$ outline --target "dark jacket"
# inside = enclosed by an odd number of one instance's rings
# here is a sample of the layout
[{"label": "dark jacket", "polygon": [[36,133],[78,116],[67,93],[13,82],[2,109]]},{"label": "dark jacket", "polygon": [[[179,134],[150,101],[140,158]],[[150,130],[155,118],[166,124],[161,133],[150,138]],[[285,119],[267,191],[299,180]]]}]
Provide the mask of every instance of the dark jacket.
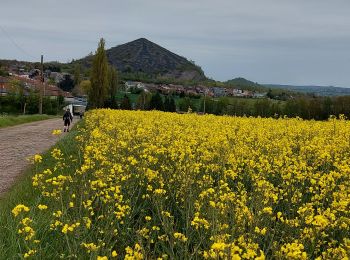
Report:
[{"label": "dark jacket", "polygon": [[67,110],[63,116],[63,120],[65,121],[68,120],[72,121],[73,119],[73,118],[72,114],[68,111]]}]

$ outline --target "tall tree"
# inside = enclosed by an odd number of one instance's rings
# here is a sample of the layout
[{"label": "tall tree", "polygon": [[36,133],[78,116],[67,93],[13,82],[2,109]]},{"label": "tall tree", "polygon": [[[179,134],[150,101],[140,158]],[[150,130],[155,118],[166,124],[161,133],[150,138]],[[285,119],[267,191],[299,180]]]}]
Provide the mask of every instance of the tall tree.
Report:
[{"label": "tall tree", "polygon": [[80,64],[76,64],[74,70],[74,85],[77,86],[80,84],[81,80],[81,68]]},{"label": "tall tree", "polygon": [[164,111],[169,111],[170,103],[169,97],[167,96],[166,95],[164,102]]},{"label": "tall tree", "polygon": [[164,110],[170,112],[176,112],[176,106],[175,101],[172,95],[168,95],[165,99],[164,104]]},{"label": "tall tree", "polygon": [[169,112],[176,112],[176,105],[175,100],[173,96],[172,95],[169,99]]},{"label": "tall tree", "polygon": [[163,111],[164,109],[164,104],[161,96],[158,91],[156,94],[152,95],[152,97],[150,103],[150,110],[158,110]]},{"label": "tall tree", "polygon": [[152,96],[152,94],[148,92],[142,91],[138,97],[138,98],[136,102],[136,109],[143,110],[149,110],[150,103]]},{"label": "tall tree", "polygon": [[93,59],[90,78],[91,84],[91,89],[89,93],[89,100],[88,100],[90,108],[100,108],[104,106],[105,100],[107,96],[108,90],[108,62],[105,50],[105,42],[103,38],[101,38],[98,46],[97,50]]},{"label": "tall tree", "polygon": [[109,66],[108,73],[109,89],[109,96],[111,107],[112,108],[117,108],[116,93],[117,95],[118,87],[119,83],[118,72],[113,66]]}]

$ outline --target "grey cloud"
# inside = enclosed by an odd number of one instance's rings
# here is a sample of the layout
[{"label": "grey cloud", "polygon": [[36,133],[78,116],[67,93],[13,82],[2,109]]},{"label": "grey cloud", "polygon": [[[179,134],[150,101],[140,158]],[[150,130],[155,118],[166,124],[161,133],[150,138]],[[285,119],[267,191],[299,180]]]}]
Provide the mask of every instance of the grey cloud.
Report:
[{"label": "grey cloud", "polygon": [[[226,80],[240,75],[259,82],[301,84],[318,84],[350,86],[350,79],[346,70],[350,65],[349,47],[350,39],[350,18],[348,14],[350,2],[343,0],[330,1],[326,0],[247,0],[243,1],[233,0],[179,0],[175,1],[155,0],[131,0],[127,1],[105,0],[77,0],[73,1],[63,0],[34,0],[25,2],[18,0],[3,0],[1,10],[0,24],[20,46],[35,56],[45,53],[47,59],[64,61],[81,57],[95,50],[99,37],[105,37],[108,48],[137,38],[144,37],[181,55],[194,60],[203,67],[207,75],[220,80]],[[30,59],[20,51],[0,32],[0,58]]]}]

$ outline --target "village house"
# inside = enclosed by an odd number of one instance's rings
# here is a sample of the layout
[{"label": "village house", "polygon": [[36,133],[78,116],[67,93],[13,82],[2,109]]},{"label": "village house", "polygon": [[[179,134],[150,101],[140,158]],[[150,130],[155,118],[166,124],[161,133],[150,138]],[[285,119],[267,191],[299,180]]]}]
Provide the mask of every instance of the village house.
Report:
[{"label": "village house", "polygon": [[127,91],[132,88],[146,89],[144,88],[146,88],[145,84],[141,82],[136,82],[128,81],[124,83],[125,87],[126,92]]},{"label": "village house", "polygon": [[0,96],[4,96],[7,95],[9,86],[9,83],[7,78],[3,77],[0,76]]},{"label": "village house", "polygon": [[51,72],[49,76],[49,78],[53,80],[56,83],[58,83],[62,81],[63,79],[64,81],[64,75],[62,73],[56,72]]},{"label": "village house", "polygon": [[[45,83],[45,85],[43,85],[42,81],[41,83],[40,76],[36,76],[35,78],[30,78],[24,77],[21,75],[17,75],[10,77],[13,79],[17,80],[21,82],[24,88],[26,94],[30,91],[35,91],[39,92],[41,89],[44,93],[42,94],[46,97],[50,97],[52,99],[58,98],[56,97],[61,96],[62,96],[66,98],[71,98],[73,97],[71,93],[70,92],[66,92],[54,85],[52,85]],[[1,84],[0,82],[0,86],[1,88]],[[7,85],[9,85],[8,82]]]},{"label": "village house", "polygon": [[215,97],[221,97],[226,96],[226,89],[224,88],[217,87],[213,87],[212,90],[214,94]]},{"label": "village house", "polygon": [[261,98],[265,98],[267,93],[254,93],[253,96],[253,98],[259,98],[257,99]]},{"label": "village house", "polygon": [[193,97],[197,96],[220,97],[228,96],[232,97],[253,98],[262,98],[266,96],[266,93],[257,93],[247,90],[237,89],[233,88],[217,87],[207,87],[199,85],[197,86],[189,86],[170,84],[161,84],[157,85],[157,84],[137,82],[127,81],[125,84],[125,88],[127,91],[131,88],[137,88],[142,89],[147,92],[159,92],[165,95],[170,95],[170,94],[191,96]]}]

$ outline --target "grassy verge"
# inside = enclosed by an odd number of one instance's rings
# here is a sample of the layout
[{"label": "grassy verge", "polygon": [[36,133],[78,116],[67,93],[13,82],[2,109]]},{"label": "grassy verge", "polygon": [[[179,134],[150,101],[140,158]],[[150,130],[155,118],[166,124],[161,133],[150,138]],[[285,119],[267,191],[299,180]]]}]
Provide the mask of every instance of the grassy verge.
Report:
[{"label": "grassy verge", "polygon": [[[30,207],[37,204],[42,200],[42,196],[38,190],[33,188],[32,183],[32,178],[36,173],[52,167],[57,162],[52,158],[51,153],[55,148],[61,149],[67,157],[73,156],[77,156],[77,148],[75,138],[77,134],[76,125],[69,134],[65,136],[55,145],[52,148],[42,155],[43,159],[41,164],[29,167],[23,175],[11,189],[5,194],[0,197],[0,259],[17,259],[22,257],[17,252],[25,251],[24,247],[29,247],[29,245],[17,242],[18,238],[18,228],[19,230],[18,220],[13,217],[11,210],[18,204],[25,204]],[[34,211],[32,214],[37,214],[41,216],[36,221],[44,223],[45,214]],[[50,241],[50,237],[48,237],[47,245],[55,241]],[[40,229],[35,232],[40,233]],[[43,230],[48,227],[42,227]]]},{"label": "grassy verge", "polygon": [[22,115],[18,116],[0,116],[0,128],[10,126],[37,121],[55,118],[57,116],[47,115]]}]

